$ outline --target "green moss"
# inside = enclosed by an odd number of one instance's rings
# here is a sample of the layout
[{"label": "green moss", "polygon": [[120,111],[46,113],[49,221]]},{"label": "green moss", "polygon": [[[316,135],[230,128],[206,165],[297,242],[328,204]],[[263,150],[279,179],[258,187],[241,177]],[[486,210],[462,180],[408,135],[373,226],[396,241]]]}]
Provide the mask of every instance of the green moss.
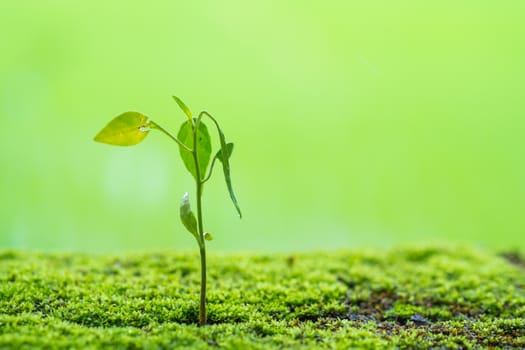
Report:
[{"label": "green moss", "polygon": [[208,327],[197,328],[199,275],[197,256],[192,254],[154,254],[107,256],[32,253],[12,251],[0,252],[0,348],[62,348],[153,349],[188,348],[195,349],[213,347],[228,349],[305,348],[387,348],[436,347],[459,348],[494,347],[525,347],[525,272],[522,267],[492,254],[471,249],[430,247],[395,249],[387,251],[370,251],[281,255],[211,255],[209,261]]}]

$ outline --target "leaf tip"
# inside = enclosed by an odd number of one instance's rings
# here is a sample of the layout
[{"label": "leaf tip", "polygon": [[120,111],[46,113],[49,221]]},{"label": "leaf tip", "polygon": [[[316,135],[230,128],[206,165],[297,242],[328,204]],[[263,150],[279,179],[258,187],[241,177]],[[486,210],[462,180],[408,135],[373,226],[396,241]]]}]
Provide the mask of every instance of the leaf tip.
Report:
[{"label": "leaf tip", "polygon": [[193,118],[192,112],[180,98],[174,95],[171,96],[178,105],[181,110],[185,113],[189,120],[191,122]]}]

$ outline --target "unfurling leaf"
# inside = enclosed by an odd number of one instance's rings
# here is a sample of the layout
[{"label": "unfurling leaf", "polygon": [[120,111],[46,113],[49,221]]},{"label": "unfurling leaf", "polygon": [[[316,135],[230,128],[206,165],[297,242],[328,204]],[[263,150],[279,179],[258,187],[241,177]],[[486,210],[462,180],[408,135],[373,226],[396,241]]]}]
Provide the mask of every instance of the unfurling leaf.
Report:
[{"label": "unfurling leaf", "polygon": [[172,97],[181,109],[185,113],[188,118],[188,119],[191,123],[192,119],[192,113],[190,110],[181,99],[176,96],[172,96]]},{"label": "unfurling leaf", "polygon": [[197,222],[195,216],[191,210],[188,193],[187,192],[183,195],[180,207],[180,217],[182,222],[188,231],[194,235],[198,240],[198,233]]},{"label": "unfurling leaf", "polygon": [[150,122],[148,117],[138,112],[126,112],[112,119],[95,137],[94,140],[98,142],[121,146],[131,146],[140,143],[148,134],[151,128]]},{"label": "unfurling leaf", "polygon": [[[219,159],[222,163],[222,149],[215,154],[215,155],[212,160],[210,168],[208,175],[204,181],[207,181],[211,176],[213,172],[214,166],[217,159]],[[233,151],[234,145],[233,143],[228,143],[227,146],[227,155],[228,159],[230,158]]]},{"label": "unfurling leaf", "polygon": [[[227,143],[226,146],[226,150],[227,150],[226,154],[228,161],[233,151],[234,145],[233,143]],[[223,160],[223,154],[222,150],[223,149],[219,150],[215,156],[215,158],[219,159],[221,162],[222,164]]]},{"label": "unfurling leaf", "polygon": [[[206,125],[201,121],[199,123],[197,137],[197,148],[198,160],[200,171],[200,179],[197,179],[197,176],[193,154],[180,147],[179,146],[180,155],[188,171],[192,174],[194,178],[200,181],[205,177],[207,167],[209,163],[211,154],[211,139]],[[187,121],[181,125],[177,138],[184,144],[191,149],[193,149],[193,122]]]},{"label": "unfurling leaf", "polygon": [[209,241],[213,240],[213,236],[208,232],[204,232],[203,235],[204,239],[208,241]]},{"label": "unfurling leaf", "polygon": [[[241,219],[242,216],[241,210],[233,190],[230,173],[229,157],[233,149],[233,143],[230,148],[226,142],[224,134],[221,129],[218,123],[211,115],[207,114],[210,119],[212,119],[216,126],[218,131],[220,140],[221,148],[221,153],[218,158],[221,162],[223,166],[223,170],[226,184],[232,201]],[[228,155],[225,158],[224,155]]]}]

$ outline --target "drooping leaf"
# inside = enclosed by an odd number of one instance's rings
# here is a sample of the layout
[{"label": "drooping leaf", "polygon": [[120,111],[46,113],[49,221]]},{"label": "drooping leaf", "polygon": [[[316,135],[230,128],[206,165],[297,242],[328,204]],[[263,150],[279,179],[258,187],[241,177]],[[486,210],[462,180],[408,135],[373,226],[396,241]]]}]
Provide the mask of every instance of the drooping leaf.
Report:
[{"label": "drooping leaf", "polygon": [[[200,181],[206,176],[206,170],[210,160],[211,152],[211,139],[206,125],[201,121],[199,123],[197,137],[197,152],[200,171]],[[193,150],[193,122],[187,121],[181,125],[177,138],[189,148]],[[188,171],[192,174],[195,179],[197,179],[197,174],[193,154],[185,150],[181,147],[179,147],[180,155]]]},{"label": "drooping leaf", "polygon": [[[221,148],[221,153],[218,158],[221,162],[223,166],[223,171],[228,190],[232,201],[238,213],[240,218],[242,218],[241,210],[233,190],[230,173],[230,169],[229,158],[233,149],[233,143],[230,151],[226,141],[224,134],[215,118],[208,114],[207,115],[216,125],[220,140]],[[226,157],[223,155],[227,155]]]},{"label": "drooping leaf", "polygon": [[181,99],[176,96],[172,96],[172,97],[181,109],[185,113],[188,118],[189,121],[191,121],[193,117],[192,114],[191,110],[189,109]]},{"label": "drooping leaf", "polygon": [[151,128],[150,122],[148,117],[138,112],[126,112],[112,119],[95,137],[94,140],[98,142],[121,146],[131,146],[140,143],[148,134]]},{"label": "drooping leaf", "polygon": [[[222,149],[220,149],[215,155],[212,160],[210,167],[210,169],[208,175],[205,180],[206,181],[210,178],[213,172],[214,166],[217,159],[220,159],[221,163],[222,161]],[[227,143],[227,155],[228,159],[230,158],[233,151],[234,145],[233,143]]]},{"label": "drooping leaf", "polygon": [[182,222],[188,231],[194,235],[198,240],[198,231],[197,222],[195,216],[191,210],[188,193],[187,192],[183,195],[180,207],[180,217]]}]

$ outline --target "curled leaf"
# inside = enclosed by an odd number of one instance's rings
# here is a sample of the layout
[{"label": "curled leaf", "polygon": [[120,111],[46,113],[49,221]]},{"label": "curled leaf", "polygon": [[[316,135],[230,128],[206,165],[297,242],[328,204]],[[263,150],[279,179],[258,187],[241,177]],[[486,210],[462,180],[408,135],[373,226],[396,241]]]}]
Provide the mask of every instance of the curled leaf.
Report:
[{"label": "curled leaf", "polygon": [[121,146],[131,146],[140,143],[147,135],[151,129],[151,125],[148,117],[138,112],[126,112],[112,119],[95,137],[94,140],[98,142]]},{"label": "curled leaf", "polygon": [[[227,143],[226,146],[226,158],[229,160],[233,151],[234,145],[233,143]],[[221,147],[221,151],[220,149],[215,156],[215,158],[219,159],[223,164],[224,160],[223,151]]]},{"label": "curled leaf", "polygon": [[198,233],[197,222],[195,216],[191,210],[188,193],[187,192],[183,195],[180,207],[180,217],[183,224],[189,232],[195,236],[198,241]]},{"label": "curled leaf", "polygon": [[[213,172],[214,166],[217,159],[219,159],[221,162],[222,164],[222,149],[218,151],[213,158],[210,167],[209,172],[207,176],[204,181],[207,181],[211,176]],[[233,151],[234,145],[233,143],[228,143],[227,146],[227,156],[228,160],[230,158]]]}]

